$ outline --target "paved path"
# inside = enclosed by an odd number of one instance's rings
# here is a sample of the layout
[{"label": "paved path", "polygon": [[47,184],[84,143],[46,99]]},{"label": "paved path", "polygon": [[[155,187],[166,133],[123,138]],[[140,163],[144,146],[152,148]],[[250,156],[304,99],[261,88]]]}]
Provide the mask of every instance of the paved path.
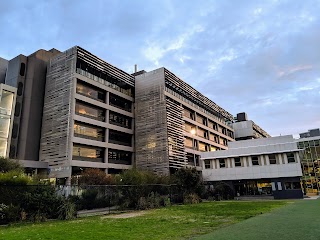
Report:
[{"label": "paved path", "polygon": [[312,200],[299,200],[293,201],[286,206],[275,210],[270,213],[257,216],[244,221],[218,230],[214,232],[194,239],[201,240],[207,240],[211,239],[218,240],[320,240],[320,199],[314,199]]}]

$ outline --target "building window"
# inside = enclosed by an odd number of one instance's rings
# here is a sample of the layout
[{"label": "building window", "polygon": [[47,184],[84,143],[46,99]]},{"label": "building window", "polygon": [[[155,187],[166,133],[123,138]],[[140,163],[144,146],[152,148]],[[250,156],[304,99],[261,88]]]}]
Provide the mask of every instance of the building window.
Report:
[{"label": "building window", "polygon": [[225,159],[219,159],[219,164],[220,168],[225,168],[226,166]]},{"label": "building window", "polygon": [[104,149],[102,148],[85,146],[83,145],[74,145],[73,148],[73,159],[76,160],[86,161],[97,162],[103,162],[104,154]]},{"label": "building window", "polygon": [[20,66],[20,73],[19,71],[20,76],[24,76],[25,74],[25,67],[26,67],[25,63],[21,63]]},{"label": "building window", "polygon": [[89,85],[83,82],[78,80],[76,88],[76,91],[77,93],[85,96],[96,100],[101,102],[105,102],[105,96],[106,96],[104,91]]},{"label": "building window", "polygon": [[235,163],[235,167],[241,167],[242,166],[240,157],[235,157],[237,158],[234,158]]},{"label": "building window", "polygon": [[120,145],[131,146],[132,142],[132,135],[130,134],[125,133],[109,129],[109,143],[118,144]]},{"label": "building window", "polygon": [[272,154],[268,155],[269,159],[269,163],[272,164],[277,164],[276,155],[275,154]]},{"label": "building window", "polygon": [[123,151],[119,150],[109,149],[108,152],[108,163],[120,164],[131,165],[131,157],[132,153],[130,152]]},{"label": "building window", "polygon": [[288,163],[295,163],[296,161],[295,160],[294,153],[287,153],[286,156],[287,154]]},{"label": "building window", "polygon": [[130,101],[116,95],[110,93],[109,96],[109,103],[110,105],[121,109],[126,111],[131,112],[132,110],[132,106],[131,108],[132,103]]},{"label": "building window", "polygon": [[74,125],[74,133],[75,137],[80,137],[95,140],[100,141],[104,141],[105,129],[78,122],[75,122]]},{"label": "building window", "polygon": [[252,165],[255,166],[260,165],[259,162],[258,156],[251,156]]},{"label": "building window", "polygon": [[99,108],[94,106],[77,101],[76,104],[75,108],[75,112],[77,115],[81,115],[86,117],[101,121],[104,121],[105,119],[105,110]]},{"label": "building window", "polygon": [[210,165],[211,161],[209,160],[204,160],[205,168],[206,169],[210,169],[211,167],[211,163]]},{"label": "building window", "polygon": [[301,189],[301,187],[300,182],[285,182],[285,189],[288,190]]},{"label": "building window", "polygon": [[132,127],[131,121],[132,122],[131,118],[114,112],[110,111],[109,114],[109,123],[115,125],[131,129]]}]

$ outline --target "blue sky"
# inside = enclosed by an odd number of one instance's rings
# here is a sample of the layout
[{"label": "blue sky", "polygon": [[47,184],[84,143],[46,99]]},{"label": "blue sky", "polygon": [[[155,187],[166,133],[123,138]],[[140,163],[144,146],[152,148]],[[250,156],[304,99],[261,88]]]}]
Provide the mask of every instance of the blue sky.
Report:
[{"label": "blue sky", "polygon": [[283,1],[277,0],[259,1],[215,0],[180,1],[152,0],[137,1],[129,0],[87,0],[51,0],[31,1],[25,0],[0,1],[0,57],[10,59],[21,53],[27,55],[41,48],[46,49],[56,48],[63,51],[77,44],[110,63],[132,74],[135,63],[139,69],[151,70],[164,66],[232,114],[245,111],[249,117],[272,135],[296,134],[320,126],[320,0],[293,0]]}]

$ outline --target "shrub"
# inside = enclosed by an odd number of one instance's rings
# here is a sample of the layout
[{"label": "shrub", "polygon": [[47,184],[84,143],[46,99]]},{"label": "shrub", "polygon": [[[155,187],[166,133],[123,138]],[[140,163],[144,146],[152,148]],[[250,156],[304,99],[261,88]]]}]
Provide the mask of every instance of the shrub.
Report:
[{"label": "shrub", "polygon": [[108,175],[103,171],[99,169],[90,168],[85,170],[78,179],[78,185],[107,185],[114,184],[113,178],[109,175]]},{"label": "shrub", "polygon": [[172,183],[177,185],[178,189],[179,190],[183,192],[185,194],[194,193],[198,193],[196,194],[201,195],[204,191],[201,175],[195,168],[179,168],[172,176],[172,180],[171,178]]},{"label": "shrub", "polygon": [[192,194],[186,194],[184,197],[184,204],[196,204],[200,202],[201,202],[201,201],[200,197],[196,194],[194,193],[190,193]]},{"label": "shrub", "polygon": [[2,157],[0,157],[0,173],[3,173],[8,172],[14,170],[16,170],[22,172],[23,170],[22,166],[17,162],[19,161],[16,161]]},{"label": "shrub", "polygon": [[0,173],[0,185],[8,185],[12,186],[13,185],[17,185],[21,186],[22,185],[26,185],[32,183],[32,178],[24,174],[22,171],[18,170],[11,170],[9,171],[4,173]]},{"label": "shrub", "polygon": [[71,201],[68,199],[63,199],[63,200],[58,208],[58,218],[62,220],[68,220],[73,219],[75,218],[77,213],[75,204]]}]

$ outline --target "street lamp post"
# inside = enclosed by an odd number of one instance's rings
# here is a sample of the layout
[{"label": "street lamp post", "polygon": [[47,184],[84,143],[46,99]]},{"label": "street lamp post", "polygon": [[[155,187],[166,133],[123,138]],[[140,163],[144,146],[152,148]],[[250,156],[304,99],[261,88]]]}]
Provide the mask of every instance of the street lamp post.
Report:
[{"label": "street lamp post", "polygon": [[191,129],[190,134],[191,132],[192,138],[193,152],[194,167],[196,167],[196,163],[195,150],[194,138],[196,131],[195,129]]}]

